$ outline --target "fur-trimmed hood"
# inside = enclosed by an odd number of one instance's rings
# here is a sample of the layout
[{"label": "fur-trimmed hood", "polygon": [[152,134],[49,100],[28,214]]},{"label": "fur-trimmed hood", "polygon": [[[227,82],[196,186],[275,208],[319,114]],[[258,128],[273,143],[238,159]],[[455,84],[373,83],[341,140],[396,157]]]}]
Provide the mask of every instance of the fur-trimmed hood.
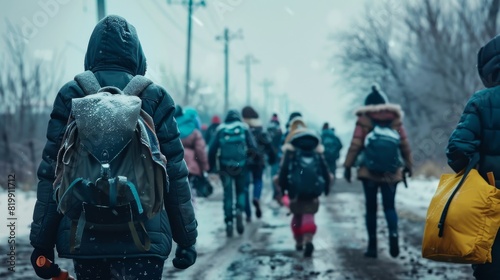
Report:
[{"label": "fur-trimmed hood", "polygon": [[[282,146],[282,151],[284,152],[288,151],[292,151],[292,152],[296,150],[296,149],[292,144],[288,143],[287,143]],[[320,144],[315,148],[315,152],[320,153],[320,154],[324,153],[324,146],[321,144]]]},{"label": "fur-trimmed hood", "polygon": [[361,107],[354,112],[357,116],[374,114],[378,114],[391,113],[396,115],[396,117],[402,120],[404,116],[404,112],[402,110],[400,105],[396,104],[380,104],[376,105],[370,105]]}]

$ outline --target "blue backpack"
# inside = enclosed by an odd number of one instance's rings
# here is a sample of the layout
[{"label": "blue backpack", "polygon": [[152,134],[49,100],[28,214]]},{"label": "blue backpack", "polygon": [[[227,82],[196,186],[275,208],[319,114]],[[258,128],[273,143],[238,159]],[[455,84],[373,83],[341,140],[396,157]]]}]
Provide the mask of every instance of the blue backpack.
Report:
[{"label": "blue backpack", "polygon": [[394,174],[402,165],[400,146],[401,142],[399,133],[388,125],[374,123],[375,125],[373,129],[368,133],[365,139],[364,145],[362,165],[366,167],[370,172],[382,174],[389,173]]},{"label": "blue backpack", "polygon": [[248,150],[246,138],[246,129],[243,123],[239,122],[235,122],[228,124],[224,124],[220,126],[219,137],[220,149],[220,153],[219,158],[221,166],[238,167],[242,167],[246,165],[247,159],[247,150]]}]

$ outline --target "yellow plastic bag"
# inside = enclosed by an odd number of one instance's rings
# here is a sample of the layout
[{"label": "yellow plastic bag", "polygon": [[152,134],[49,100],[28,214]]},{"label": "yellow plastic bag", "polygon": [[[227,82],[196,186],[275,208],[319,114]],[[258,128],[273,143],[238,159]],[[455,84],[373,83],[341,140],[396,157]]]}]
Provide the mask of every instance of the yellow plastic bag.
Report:
[{"label": "yellow plastic bag", "polygon": [[457,174],[442,174],[439,184],[428,209],[422,244],[422,257],[436,261],[456,263],[480,264],[492,261],[491,249],[500,225],[500,190],[496,189],[493,173],[488,173],[489,185],[475,169],[471,169],[473,165],[468,167],[465,172]]}]

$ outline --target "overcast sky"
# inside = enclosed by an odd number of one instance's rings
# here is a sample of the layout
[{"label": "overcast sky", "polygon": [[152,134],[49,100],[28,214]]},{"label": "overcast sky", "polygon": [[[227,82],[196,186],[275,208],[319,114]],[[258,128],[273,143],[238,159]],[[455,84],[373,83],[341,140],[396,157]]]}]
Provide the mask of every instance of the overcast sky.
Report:
[{"label": "overcast sky", "polygon": [[[350,28],[353,19],[360,16],[364,8],[365,0],[206,0],[207,6],[198,8],[194,11],[191,77],[202,77],[222,99],[224,67],[223,44],[215,39],[227,27],[232,31],[242,30],[243,39],[230,42],[230,83],[232,104],[243,104],[246,94],[245,74],[244,67],[237,63],[249,52],[261,62],[252,68],[252,93],[256,103],[262,102],[262,89],[259,85],[265,77],[275,81],[271,91],[276,94],[288,93],[292,101],[291,110],[303,110],[306,118],[318,122],[329,121],[342,133],[351,134],[353,120],[344,120],[347,111],[354,111],[348,105],[349,89],[335,84],[335,73],[328,64],[329,58],[337,51],[335,42],[327,38],[333,32]],[[23,33],[29,38],[28,46],[35,56],[49,60],[59,56],[63,58],[64,80],[69,80],[83,70],[83,60],[89,37],[97,21],[96,0],[91,0],[3,1],[0,15],[11,22],[24,28]],[[185,75],[187,10],[183,5],[167,4],[168,0],[106,0],[106,13],[121,15],[136,27],[148,61],[148,77],[160,83],[160,66],[164,65],[166,70],[177,75],[183,81]],[[2,24],[4,31],[7,25]]]}]

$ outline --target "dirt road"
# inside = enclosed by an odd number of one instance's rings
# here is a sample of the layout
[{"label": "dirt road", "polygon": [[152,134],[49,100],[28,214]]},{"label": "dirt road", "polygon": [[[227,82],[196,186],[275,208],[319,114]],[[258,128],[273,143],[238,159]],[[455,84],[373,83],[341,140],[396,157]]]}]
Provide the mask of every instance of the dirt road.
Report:
[{"label": "dirt road", "polygon": [[[388,252],[388,243],[385,218],[380,208],[378,220],[378,259],[369,259],[362,257],[367,243],[364,222],[364,199],[360,183],[350,185],[339,179],[333,191],[328,197],[322,197],[320,210],[316,217],[318,231],[314,240],[315,250],[312,258],[304,258],[301,252],[295,251],[290,225],[291,216],[287,216],[287,209],[278,207],[271,200],[267,189],[265,193],[262,219],[246,224],[244,235],[226,239],[222,214],[222,195],[219,188],[210,199],[197,199],[196,204],[200,238],[197,247],[199,253],[197,263],[188,270],[181,271],[173,268],[170,259],[165,264],[164,279],[385,279],[472,279],[470,265],[460,265],[431,262],[420,257],[420,246],[424,223],[424,216],[409,205],[396,202],[399,219],[401,253],[398,258],[391,258]],[[25,236],[18,240],[16,272],[11,274],[6,268],[6,246],[0,247],[1,260],[0,279],[36,279],[29,263],[30,247]],[[57,259],[60,265],[72,271],[72,261]]]}]

